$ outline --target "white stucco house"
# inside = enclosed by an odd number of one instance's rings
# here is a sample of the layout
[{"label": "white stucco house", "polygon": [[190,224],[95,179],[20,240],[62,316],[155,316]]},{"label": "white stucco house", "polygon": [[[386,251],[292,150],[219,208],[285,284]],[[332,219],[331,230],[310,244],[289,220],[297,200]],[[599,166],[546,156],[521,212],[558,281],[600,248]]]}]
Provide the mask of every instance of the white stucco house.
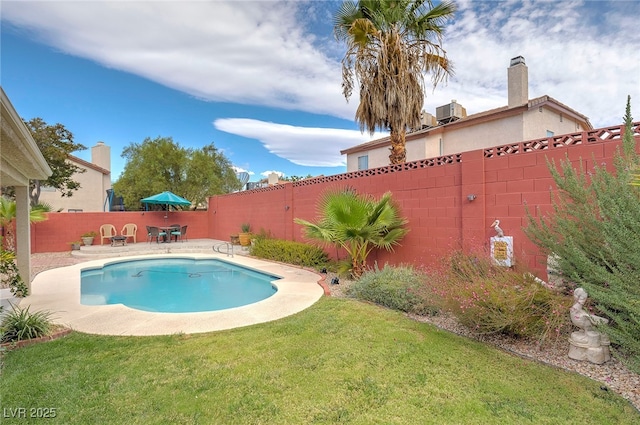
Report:
[{"label": "white stucco house", "polygon": [[45,180],[53,173],[32,137],[30,132],[14,108],[1,86],[0,89],[1,129],[0,138],[0,186],[14,186],[16,199],[16,255],[18,270],[25,283],[30,287],[30,261],[31,245],[29,211],[30,200],[29,195],[29,179]]},{"label": "white stucco house", "polygon": [[[422,128],[406,134],[406,158],[407,162],[459,153],[478,149],[584,131],[594,129],[587,117],[547,95],[532,99],[528,99],[528,69],[522,56],[512,58],[507,70],[508,86],[508,105],[467,116],[465,108],[454,100],[449,104],[437,108],[435,116],[425,111],[422,117]],[[347,172],[380,167],[389,165],[390,137],[384,137],[340,151],[342,155],[347,155]]]}]

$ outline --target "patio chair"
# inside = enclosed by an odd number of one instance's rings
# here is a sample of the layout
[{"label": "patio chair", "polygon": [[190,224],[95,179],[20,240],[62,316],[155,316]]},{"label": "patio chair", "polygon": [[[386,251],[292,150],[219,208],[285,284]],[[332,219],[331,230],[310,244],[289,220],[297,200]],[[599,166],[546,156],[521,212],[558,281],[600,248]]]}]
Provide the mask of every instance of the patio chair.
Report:
[{"label": "patio chair", "polygon": [[136,243],[137,225],[133,223],[129,223],[124,225],[121,231],[121,235],[127,238],[132,238],[134,243]]},{"label": "patio chair", "polygon": [[111,224],[104,224],[100,226],[100,231],[101,245],[105,244],[104,243],[104,240],[107,239],[110,245],[112,240],[111,238],[117,235],[117,232],[115,226]]},{"label": "patio chair", "polygon": [[187,225],[185,225],[180,228],[175,230],[171,232],[171,236],[175,237],[175,241],[177,242],[179,238],[182,243],[186,237],[187,227]]},{"label": "patio chair", "polygon": [[148,241],[150,244],[151,240],[155,239],[158,244],[161,236],[163,238],[167,236],[166,232],[162,231],[157,227],[151,226],[147,226],[148,230],[149,230],[148,237]]}]

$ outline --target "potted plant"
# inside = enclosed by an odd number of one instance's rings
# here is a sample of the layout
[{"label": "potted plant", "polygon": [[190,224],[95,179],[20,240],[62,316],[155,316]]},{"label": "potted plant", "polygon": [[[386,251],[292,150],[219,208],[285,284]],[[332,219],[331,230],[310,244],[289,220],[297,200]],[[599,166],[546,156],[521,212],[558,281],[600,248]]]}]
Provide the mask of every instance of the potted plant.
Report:
[{"label": "potted plant", "polygon": [[74,241],[70,242],[71,248],[73,250],[80,250],[81,241],[77,240],[79,241]]},{"label": "potted plant", "polygon": [[89,246],[93,244],[93,241],[97,234],[95,231],[90,231],[81,235],[81,237],[82,241],[85,246]]},{"label": "potted plant", "polygon": [[249,223],[242,223],[241,226],[241,233],[239,233],[239,241],[241,246],[249,246],[250,244],[251,236],[251,232],[250,234],[251,227]]}]

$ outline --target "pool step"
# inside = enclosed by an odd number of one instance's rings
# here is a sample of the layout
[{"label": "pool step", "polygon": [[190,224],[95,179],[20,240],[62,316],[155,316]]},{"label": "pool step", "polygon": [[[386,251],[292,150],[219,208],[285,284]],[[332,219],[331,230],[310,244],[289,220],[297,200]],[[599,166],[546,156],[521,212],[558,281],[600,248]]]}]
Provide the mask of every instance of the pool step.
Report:
[{"label": "pool step", "polygon": [[[173,253],[213,253],[213,247],[222,242],[210,239],[201,239],[192,241],[165,243],[149,243],[145,242],[132,244],[131,243],[123,246],[99,245],[81,246],[80,250],[71,251],[72,257],[85,258],[100,258],[119,257],[133,255],[143,255]],[[243,250],[238,245],[233,248],[233,254],[248,254],[248,250]]]}]

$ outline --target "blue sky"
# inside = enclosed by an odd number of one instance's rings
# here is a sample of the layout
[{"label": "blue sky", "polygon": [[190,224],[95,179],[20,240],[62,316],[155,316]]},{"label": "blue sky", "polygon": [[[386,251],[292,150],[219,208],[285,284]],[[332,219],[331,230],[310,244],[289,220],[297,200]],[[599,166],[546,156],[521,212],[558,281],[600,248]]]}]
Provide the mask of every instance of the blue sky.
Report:
[{"label": "blue sky", "polygon": [[[340,2],[312,0],[198,1],[145,0],[133,1],[2,1],[0,82],[19,114],[27,120],[39,116],[50,124],[61,123],[74,134],[75,140],[89,147],[102,140],[112,148],[112,180],[117,180],[125,165],[120,155],[124,147],[151,137],[171,137],[182,146],[197,148],[213,142],[240,171],[248,171],[253,182],[273,171],[287,176],[330,175],[347,171],[341,150],[372,139],[368,133],[361,134],[353,118],[358,98],[355,92],[348,104],[342,95],[340,61],[345,48],[333,39],[331,22]],[[548,95],[588,116],[595,128],[621,124],[627,95],[632,95],[632,113],[637,121],[640,116],[640,31],[636,30],[640,7],[639,1],[459,1],[456,17],[447,27],[444,46],[455,67],[455,75],[433,91],[428,88],[424,109],[433,114],[436,108],[455,99],[471,114],[507,105],[506,72],[511,57],[523,55],[529,68],[529,98]],[[74,153],[90,161],[90,150]]]}]

